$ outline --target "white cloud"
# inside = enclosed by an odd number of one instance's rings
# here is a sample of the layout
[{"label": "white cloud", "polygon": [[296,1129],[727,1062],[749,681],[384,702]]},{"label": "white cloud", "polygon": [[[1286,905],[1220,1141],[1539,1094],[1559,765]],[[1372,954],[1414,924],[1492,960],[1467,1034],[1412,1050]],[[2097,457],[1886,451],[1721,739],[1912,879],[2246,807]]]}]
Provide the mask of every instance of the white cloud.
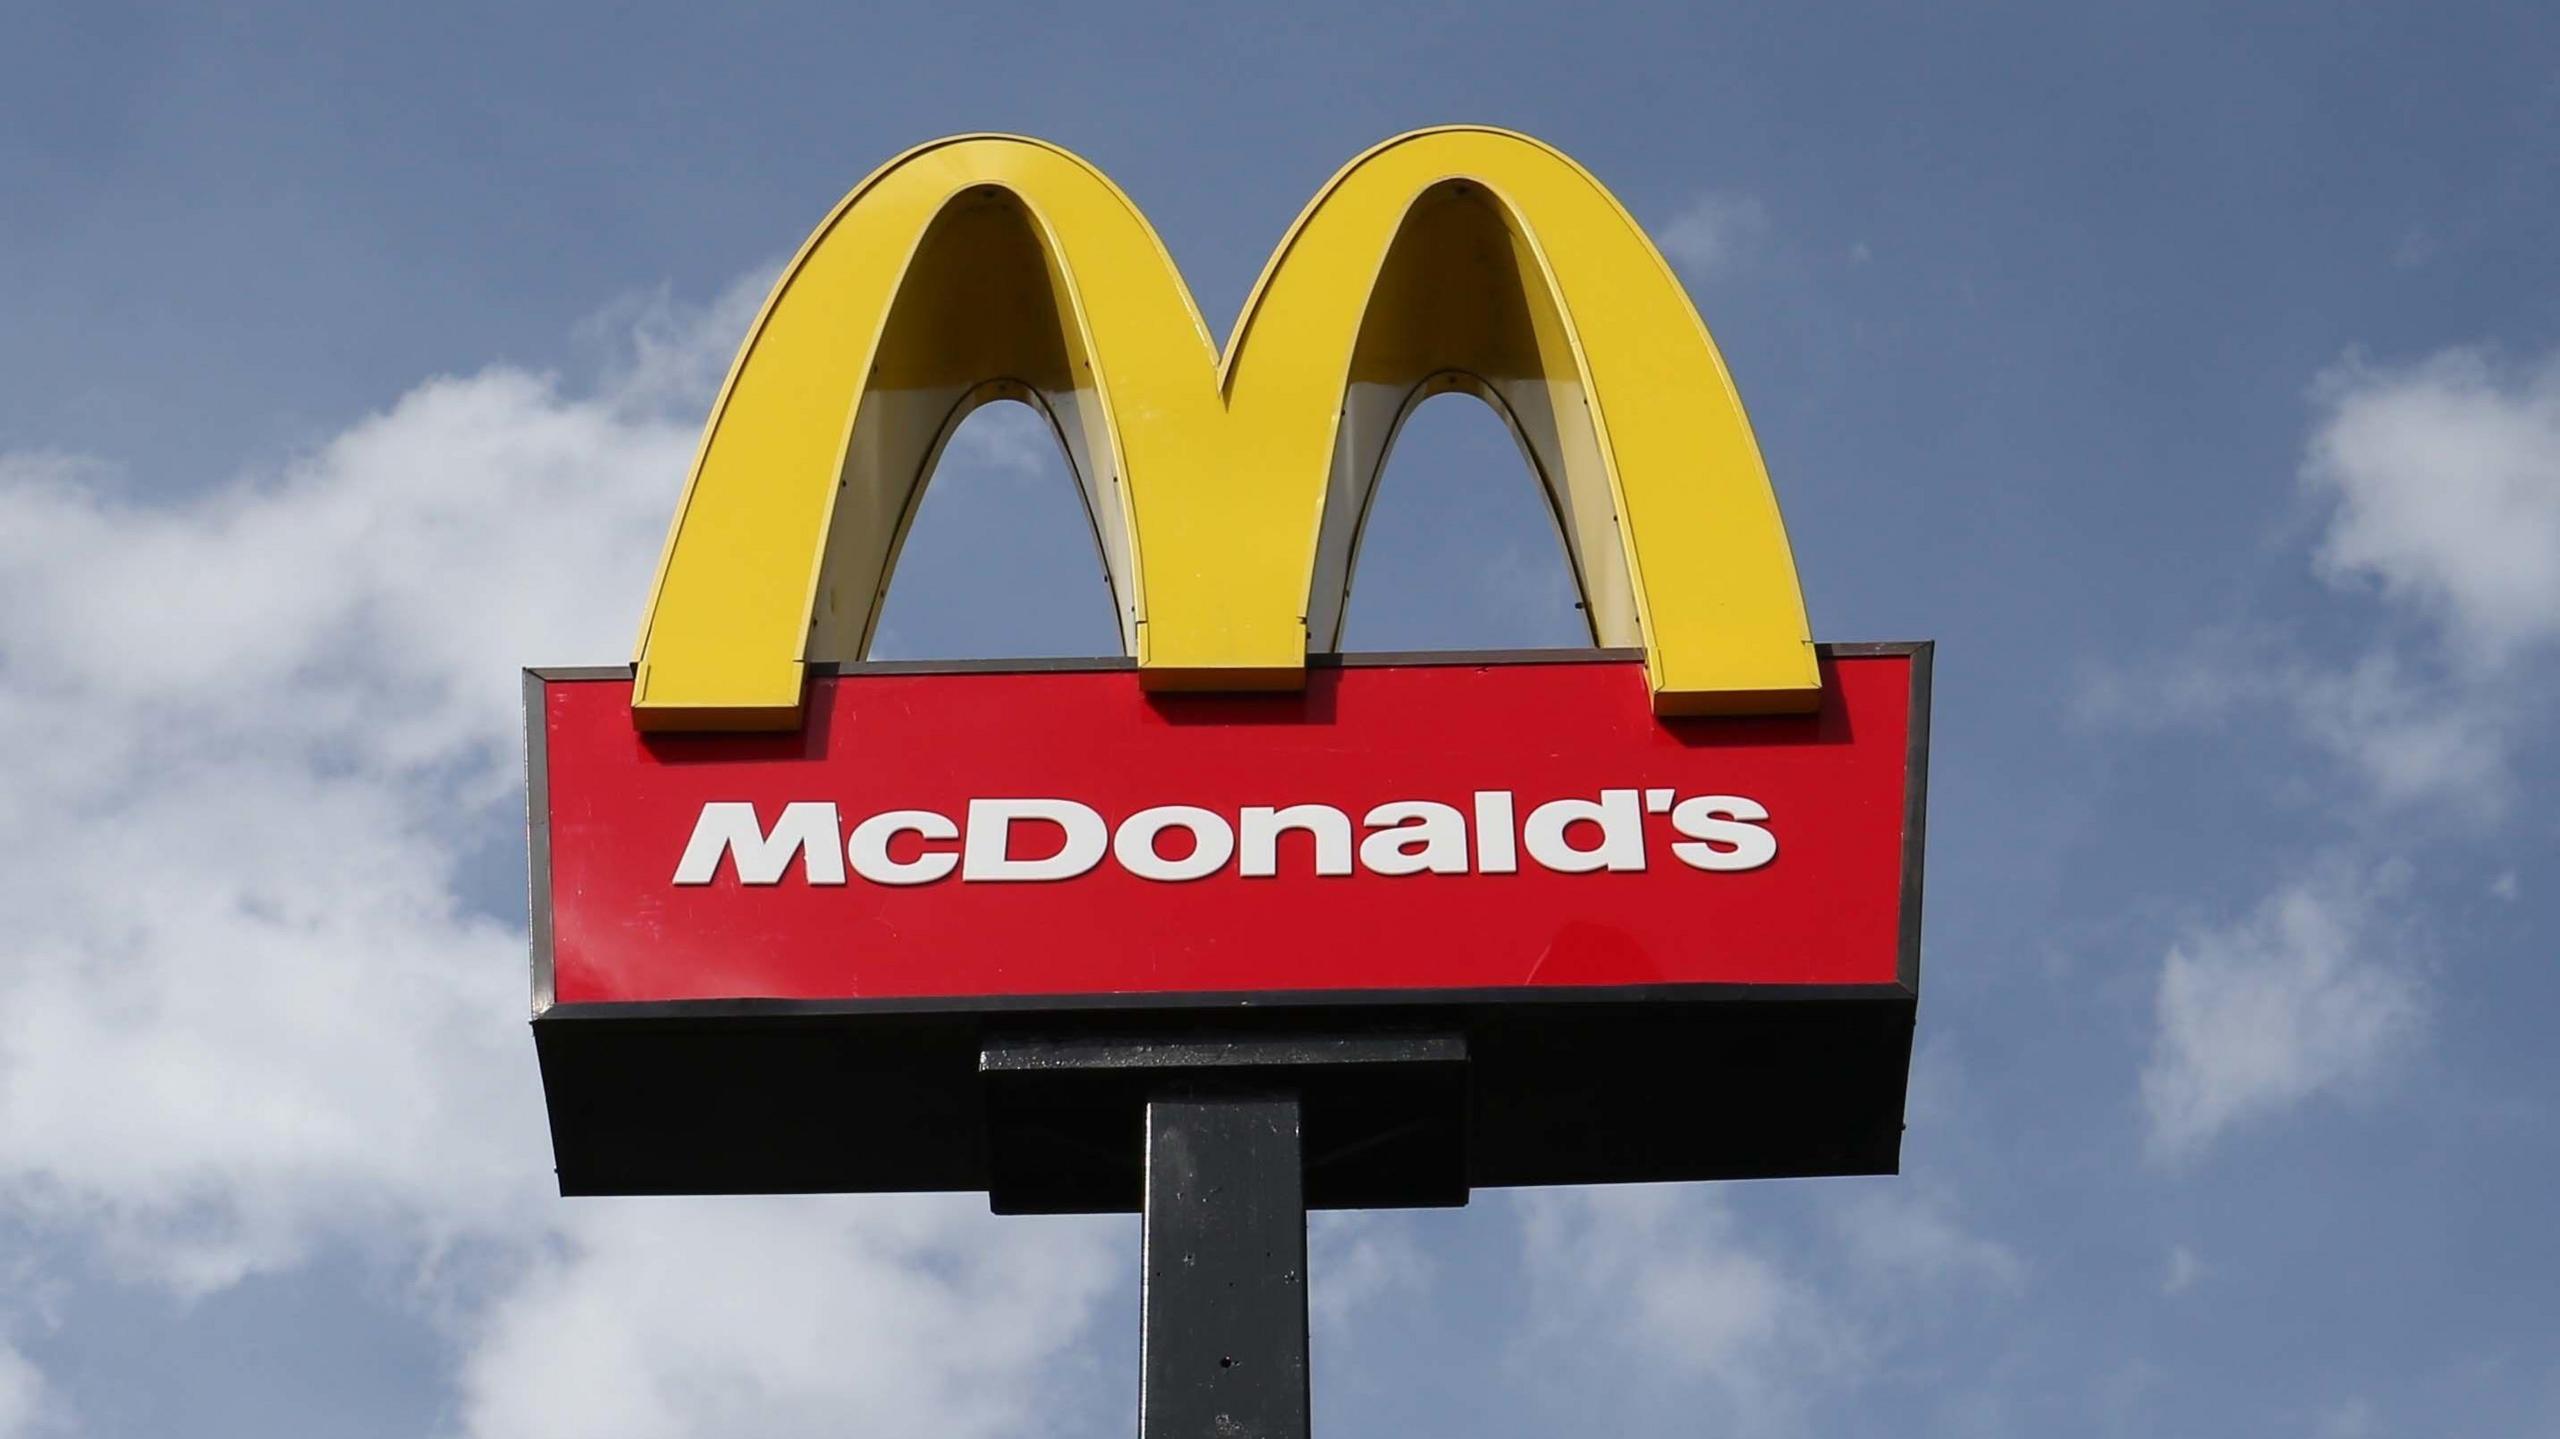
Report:
[{"label": "white cloud", "polygon": [[2419,1029],[2425,1007],[2422,987],[2392,955],[2374,911],[2375,890],[2392,879],[2341,867],[2281,889],[2243,921],[2194,933],[2167,953],[2155,997],[2156,1034],[2140,1083],[2151,1154],[2172,1161],[2193,1156],[2226,1131],[2317,1096],[2351,1090],[2370,1079]]},{"label": "white cloud", "polygon": [[737,278],[705,307],[676,302],[668,288],[626,296],[606,306],[576,327],[577,346],[591,357],[602,376],[591,395],[626,417],[700,421],[727,374],[737,346],[759,314],[775,279],[783,272],[789,257],[778,255]]},{"label": "white cloud", "polygon": [[[483,860],[521,832],[519,666],[626,656],[665,524],[746,302],[734,294],[704,315],[642,306],[634,350],[595,387],[503,367],[427,383],[276,473],[158,477],[144,499],[97,465],[60,457],[0,456],[0,753],[41,758],[0,768],[0,1092],[0,1209],[109,1258],[129,1280],[199,1294],[342,1242],[423,1267],[422,1297],[465,1343],[466,1418],[474,1435],[581,1433],[582,1416],[624,1415],[621,1432],[816,1432],[870,1407],[890,1430],[992,1433],[1011,1427],[1100,1288],[1108,1238],[1092,1225],[994,1227],[971,1200],[593,1206],[556,1199],[530,1042],[521,922]],[[503,1252],[466,1293],[435,1275],[435,1257],[460,1244]],[[0,1405],[34,1382],[0,1361]]]},{"label": "white cloud", "polygon": [[1319,1336],[1343,1331],[1362,1311],[1391,1298],[1418,1295],[1429,1290],[1433,1278],[1428,1260],[1413,1239],[1407,1219],[1389,1212],[1328,1210],[1311,1213],[1308,1237],[1311,1323]]},{"label": "white cloud", "polygon": [[532,1439],[601,1435],[646,1439],[740,1432],[768,1435],[929,1434],[965,1439],[1061,1427],[1060,1346],[1116,1274],[1116,1251],[1097,1241],[1106,1221],[997,1218],[978,1205],[938,1200],[729,1197],[716,1199],[579,1201],[570,1250],[546,1260],[483,1316],[462,1377],[464,1426],[470,1435]]},{"label": "white cloud", "polygon": [[2368,627],[2354,652],[2322,655],[2286,632],[2226,625],[2196,636],[2184,652],[2150,665],[2104,670],[2082,689],[2081,709],[2088,718],[2136,727],[2217,725],[2240,711],[2272,709],[2286,714],[2296,733],[2345,764],[2363,786],[2357,805],[2445,806],[2481,823],[2495,819],[2510,798],[2515,753],[2541,738],[2554,689],[2539,653],[2560,637],[2560,353],[2531,366],[2501,367],[2480,349],[2457,347],[2406,367],[2379,367],[2351,359],[2332,368],[2314,386],[2316,413],[2300,476],[2324,518],[2309,564],[2332,587],[2380,595],[2385,623]]},{"label": "white cloud", "polygon": [[2334,1406],[2323,1413],[2316,1430],[2321,1439],[2371,1439],[2383,1431],[2379,1412],[2370,1401],[2356,1396]]},{"label": "white cloud", "polygon": [[[2300,478],[2323,518],[2308,564],[2331,587],[2380,597],[2380,624],[2366,624],[2350,649],[2325,653],[2284,631],[2227,625],[2198,636],[2185,653],[2145,671],[2109,671],[2084,688],[2083,713],[2109,723],[2213,728],[2248,710],[2282,715],[2293,739],[2338,761],[2355,783],[2337,790],[2339,837],[2322,846],[2377,874],[2399,857],[2375,816],[2426,811],[2472,837],[2493,836],[2515,801],[2517,755],[2548,740],[2547,714],[2560,693],[2548,676],[2547,650],[2560,636],[2560,352],[2531,365],[2502,365],[2480,348],[2455,348],[2403,367],[2376,366],[2351,357],[2320,377]],[[2235,1125],[2365,1080],[2418,1028],[2427,986],[2378,936],[2372,896],[2348,865],[2322,877],[2283,885],[2250,917],[2198,933],[2167,952],[2157,993],[2157,1030],[2141,1084],[2153,1154],[2190,1155]]]},{"label": "white cloud", "polygon": [[1652,233],[1666,258],[1699,279],[1727,272],[1749,259],[1764,241],[1770,225],[1764,204],[1752,195],[1711,190],[1700,194],[1685,208]]},{"label": "white cloud", "polygon": [[2185,1245],[2176,1245],[2171,1248],[2162,1285],[2162,1294],[2174,1296],[2188,1291],[2203,1277],[2205,1266],[2195,1253]]},{"label": "white cloud", "polygon": [[2344,766],[2354,785],[2335,788],[2342,810],[2437,809],[2474,821],[2495,818],[2511,797],[2510,763],[2531,711],[2507,690],[2455,676],[2431,657],[2380,643],[2354,659],[2334,663],[2313,657],[2285,635],[2239,627],[2220,627],[2195,636],[2176,654],[2144,664],[2111,665],[2088,676],[2075,699],[2078,716],[2087,722],[2136,731],[2215,728],[2245,714],[2272,715],[2286,726],[2285,732]]},{"label": "white cloud", "polygon": [[2014,1291],[2026,1284],[2027,1266],[2009,1247],[1970,1232],[1962,1226],[1949,1196],[1908,1181],[1899,1181],[1887,1186],[1861,1186],[1843,1191],[1828,1217],[1841,1243],[1843,1256],[1865,1274],[1925,1284],[1970,1284],[1998,1291]]},{"label": "white cloud", "polygon": [[2304,463],[2305,482],[2334,508],[2316,559],[2322,574],[2339,583],[2370,582],[2435,619],[2458,657],[2474,665],[2494,663],[2560,636],[2560,356],[2508,372],[2478,349],[2454,349],[2401,369],[2376,368],[2350,360],[2325,375],[2318,388],[2322,412]]},{"label": "white cloud", "polygon": [[1648,1371],[1699,1386],[1744,1429],[1788,1428],[1827,1379],[1846,1371],[1861,1351],[1854,1329],[1807,1277],[1788,1268],[1774,1247],[1748,1239],[1720,1190],[1647,1185],[1526,1192],[1518,1201],[1536,1307],[1532,1341],[1547,1354],[1587,1349],[1597,1334],[1610,1350],[1641,1356]]},{"label": "white cloud", "polygon": [[460,855],[509,834],[518,768],[516,663],[620,653],[691,439],[678,423],[625,421],[530,374],[495,371],[426,385],[293,467],[169,505],[145,505],[66,481],[60,467],[0,466],[0,750],[46,760],[0,773],[0,810],[36,818],[0,837],[0,906],[10,935],[0,990],[0,1197],[45,1221],[95,1223],[134,1272],[196,1290],[295,1259],[315,1237],[397,1223],[420,1233],[516,1220],[545,1148],[522,1023],[522,941],[460,893]]},{"label": "white cloud", "polygon": [[1002,474],[1017,480],[1047,480],[1053,472],[1064,472],[1067,462],[1057,435],[1041,412],[1022,402],[1001,402],[987,405],[976,411],[951,436],[945,456],[946,462]]},{"label": "white cloud", "polygon": [[1902,1345],[1926,1338],[1971,1298],[2006,1303],[2026,1286],[2028,1267],[2012,1250],[1966,1229],[1949,1192],[1901,1178],[1834,1182],[1800,1192],[1810,1204],[1789,1222],[1746,1224],[1733,1191],[1722,1186],[1642,1185],[1524,1192],[1515,1198],[1531,1295],[1522,1339],[1549,1369],[1569,1358],[1574,1390],[1617,1394],[1622,1418],[1664,1401],[1692,1428],[1764,1433],[1818,1431],[1820,1414],[1858,1391],[1860,1379],[1889,1366]]},{"label": "white cloud", "polygon": [[2282,677],[2283,696],[2301,733],[2349,767],[2370,799],[2391,806],[2438,805],[2486,818],[2503,808],[2509,797],[2509,775],[2518,711],[2503,695],[2467,687],[2440,675],[2421,674],[2395,650],[2379,649],[2340,669],[2298,665]]},{"label": "white cloud", "polygon": [[7,1344],[0,1342],[0,1439],[26,1439],[38,1432],[38,1425],[48,1407],[46,1387],[42,1376],[30,1362]]}]

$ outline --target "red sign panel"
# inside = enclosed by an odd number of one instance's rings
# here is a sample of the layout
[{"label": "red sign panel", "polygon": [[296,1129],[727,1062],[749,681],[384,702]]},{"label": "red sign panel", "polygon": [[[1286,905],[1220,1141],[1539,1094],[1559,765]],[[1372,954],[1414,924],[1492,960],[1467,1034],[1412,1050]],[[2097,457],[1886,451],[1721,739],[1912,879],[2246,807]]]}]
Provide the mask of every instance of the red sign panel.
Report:
[{"label": "red sign panel", "polygon": [[627,676],[544,677],[536,724],[537,904],[547,887],[547,1005],[738,999],[817,1001],[1054,996],[1546,991],[1595,986],[1911,987],[1925,655],[1879,645],[1830,651],[1821,711],[1800,717],[1656,719],[1638,662],[1616,658],[1354,664],[1312,670],[1301,694],[1150,696],[1126,667],[931,673],[878,665],[813,680],[804,729],[785,735],[646,736],[632,727]]}]

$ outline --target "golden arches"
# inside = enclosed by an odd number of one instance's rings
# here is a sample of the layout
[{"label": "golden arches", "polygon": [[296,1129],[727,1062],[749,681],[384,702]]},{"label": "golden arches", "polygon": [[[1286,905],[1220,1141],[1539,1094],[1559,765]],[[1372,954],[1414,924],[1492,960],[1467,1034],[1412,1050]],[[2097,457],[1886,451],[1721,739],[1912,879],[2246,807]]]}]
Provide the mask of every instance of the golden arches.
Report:
[{"label": "golden arches", "polygon": [[1601,644],[1643,646],[1658,712],[1801,710],[1819,701],[1818,674],[1784,527],[1738,397],[1694,308],[1636,223],[1594,179],[1556,151],[1512,133],[1463,126],[1400,136],[1358,157],[1321,190],[1274,253],[1221,357],[1162,244],[1128,198],[1081,158],[1036,140],[967,136],[911,150],[865,180],[811,237],[768,299],[723,388],[668,540],[640,647],[635,717],[651,729],[769,728],[796,724],[804,660],[862,657],[908,517],[939,447],[969,408],[998,393],[1035,400],[1056,423],[1084,490],[1130,651],[1150,688],[1283,688],[1299,684],[1308,647],[1333,643],[1369,491],[1402,416],[1425,394],[1464,387],[1497,404],[1547,488]]}]

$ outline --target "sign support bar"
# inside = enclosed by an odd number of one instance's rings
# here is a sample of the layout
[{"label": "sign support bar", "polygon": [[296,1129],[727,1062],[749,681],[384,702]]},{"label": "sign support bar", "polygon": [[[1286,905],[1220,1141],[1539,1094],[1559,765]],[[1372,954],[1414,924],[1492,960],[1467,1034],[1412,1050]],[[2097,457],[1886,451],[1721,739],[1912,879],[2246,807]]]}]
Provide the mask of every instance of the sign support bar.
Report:
[{"label": "sign support bar", "polygon": [[[1057,1212],[1049,1161],[1089,1150],[1094,1121],[1144,1142],[1130,1169],[1143,1219],[1140,1439],[1307,1439],[1310,1433],[1307,1217],[1311,1190],[1320,1206],[1355,1200],[1461,1205],[1467,1196],[1458,1133],[1463,1123],[1467,1048],[1460,1035],[1422,1031],[1314,1035],[1223,1033],[1195,1029],[1150,1035],[990,1037],[979,1056],[999,1140],[991,1198],[1000,1212]],[[1078,1183],[1067,1196],[1109,1192]]]},{"label": "sign support bar", "polygon": [[1299,1099],[1294,1095],[1163,1095],[1148,1102],[1144,1214],[1141,1439],[1209,1439],[1249,1434],[1260,1439],[1306,1439],[1310,1432],[1305,1206]]}]

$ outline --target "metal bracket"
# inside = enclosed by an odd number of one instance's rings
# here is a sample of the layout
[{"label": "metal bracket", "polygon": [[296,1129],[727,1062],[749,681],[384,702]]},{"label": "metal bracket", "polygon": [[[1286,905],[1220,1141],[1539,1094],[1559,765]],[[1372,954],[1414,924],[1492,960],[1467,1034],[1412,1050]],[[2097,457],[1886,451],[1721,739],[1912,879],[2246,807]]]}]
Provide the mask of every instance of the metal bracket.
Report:
[{"label": "metal bracket", "polygon": [[1313,1208],[1457,1206],[1467,1198],[1468,1048],[1455,1032],[1292,1034],[1204,1030],[1197,1025],[1158,1034],[992,1037],[982,1044],[979,1067],[986,1104],[987,1172],[991,1207],[998,1213],[1125,1212],[1140,1208],[1145,1178],[1145,1107],[1158,1099],[1191,1094],[1286,1094],[1300,1101],[1305,1200]]}]

